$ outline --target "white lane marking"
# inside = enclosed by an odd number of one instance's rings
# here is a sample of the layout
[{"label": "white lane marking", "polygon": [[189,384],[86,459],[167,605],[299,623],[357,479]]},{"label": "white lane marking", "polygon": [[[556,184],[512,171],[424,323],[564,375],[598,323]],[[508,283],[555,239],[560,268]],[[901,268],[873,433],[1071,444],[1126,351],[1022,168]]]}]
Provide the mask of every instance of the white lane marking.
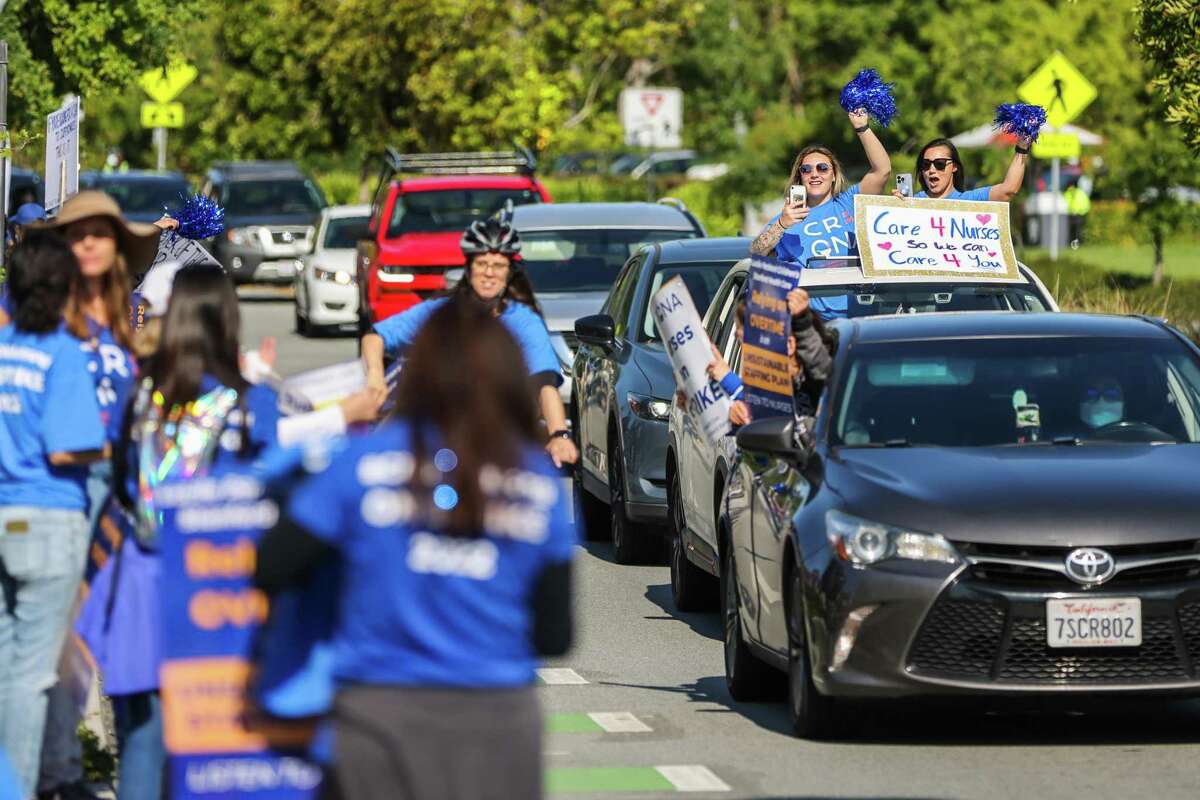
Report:
[{"label": "white lane marking", "polygon": [[677,791],[684,792],[713,791],[728,791],[732,789],[706,767],[701,765],[667,765],[654,768],[674,786]]},{"label": "white lane marking", "polygon": [[595,712],[587,714],[591,719],[608,733],[641,733],[652,732],[651,728],[630,712]]},{"label": "white lane marking", "polygon": [[572,669],[568,668],[541,668],[536,670],[536,674],[543,683],[549,685],[581,685],[586,684],[589,682]]}]

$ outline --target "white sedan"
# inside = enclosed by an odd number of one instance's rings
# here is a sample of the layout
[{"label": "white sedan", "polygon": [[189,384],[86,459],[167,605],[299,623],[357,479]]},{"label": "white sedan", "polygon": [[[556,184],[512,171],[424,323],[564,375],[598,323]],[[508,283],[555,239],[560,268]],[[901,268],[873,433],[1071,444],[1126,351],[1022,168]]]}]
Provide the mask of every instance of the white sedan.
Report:
[{"label": "white sedan", "polygon": [[296,276],[295,291],[295,330],[303,336],[315,335],[324,330],[356,330],[358,322],[359,298],[356,284],[356,248],[358,240],[367,236],[370,209],[369,205],[345,205],[326,208],[321,214],[314,250],[302,259],[303,267]]}]

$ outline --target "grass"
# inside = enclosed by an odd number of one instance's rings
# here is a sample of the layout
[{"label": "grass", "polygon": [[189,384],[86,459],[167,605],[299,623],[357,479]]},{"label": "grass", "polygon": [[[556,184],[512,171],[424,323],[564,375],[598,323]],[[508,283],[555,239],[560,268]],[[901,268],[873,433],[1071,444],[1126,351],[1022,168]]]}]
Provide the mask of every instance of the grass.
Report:
[{"label": "grass", "polygon": [[[1085,244],[1075,249],[1070,249],[1060,252],[1060,259],[1083,262],[1107,271],[1148,277],[1153,271],[1153,248],[1149,245],[1126,246],[1102,244]],[[1164,246],[1165,275],[1167,279],[1200,279],[1200,242],[1170,242]],[[1041,248],[1026,248],[1018,256],[1024,261],[1048,259],[1048,251]]]}]

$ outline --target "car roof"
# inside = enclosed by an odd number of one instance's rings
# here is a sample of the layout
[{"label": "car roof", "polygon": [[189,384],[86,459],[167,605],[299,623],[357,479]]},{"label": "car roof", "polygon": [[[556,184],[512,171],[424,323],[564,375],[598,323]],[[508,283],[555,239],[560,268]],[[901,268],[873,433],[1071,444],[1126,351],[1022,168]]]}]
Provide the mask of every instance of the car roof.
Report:
[{"label": "car roof", "polygon": [[604,203],[560,203],[521,205],[514,209],[513,224],[520,231],[531,230],[572,228],[581,229],[618,228],[672,230],[690,232],[696,230],[695,224],[678,208],[670,205],[645,202],[608,202]]},{"label": "car roof", "polygon": [[231,181],[273,179],[294,179],[306,177],[295,163],[288,161],[243,161],[239,162],[216,162],[210,170],[210,175],[220,175]]},{"label": "car roof", "polygon": [[[973,285],[981,283],[990,283],[1028,286],[1032,284],[1026,272],[1030,268],[1018,261],[1018,277],[1014,279],[1006,277],[996,278],[972,276],[959,281],[952,277],[943,275],[915,276],[881,276],[866,278],[859,267],[837,267],[801,270],[800,287],[811,287],[849,285],[890,285],[910,283],[959,283]],[[730,274],[748,272],[751,260],[747,257],[738,262]]]},{"label": "car roof", "polygon": [[326,216],[332,218],[338,218],[360,216],[369,216],[371,209],[370,204],[356,204],[354,205],[338,205],[326,207],[322,213]]},{"label": "car roof", "polygon": [[403,178],[398,181],[403,192],[414,192],[461,189],[532,189],[537,181],[533,178],[525,175],[505,175],[480,174],[474,175],[428,176]]},{"label": "car roof", "polygon": [[994,312],[967,311],[930,314],[887,315],[856,318],[839,322],[839,326],[850,325],[854,343],[886,342],[958,338],[1019,337],[1058,337],[1153,338],[1173,335],[1165,327],[1151,319],[1143,317],[1079,313],[1017,312],[998,311]]},{"label": "car roof", "polygon": [[131,170],[124,172],[115,172],[107,173],[100,171],[91,170],[81,173],[80,178],[106,183],[150,181],[160,181],[187,182],[186,177],[180,173],[171,171],[141,170]]},{"label": "car roof", "polygon": [[658,264],[668,264],[704,261],[722,262],[735,261],[745,257],[749,249],[751,241],[748,237],[716,237],[712,238],[681,239],[658,244],[659,253]]}]

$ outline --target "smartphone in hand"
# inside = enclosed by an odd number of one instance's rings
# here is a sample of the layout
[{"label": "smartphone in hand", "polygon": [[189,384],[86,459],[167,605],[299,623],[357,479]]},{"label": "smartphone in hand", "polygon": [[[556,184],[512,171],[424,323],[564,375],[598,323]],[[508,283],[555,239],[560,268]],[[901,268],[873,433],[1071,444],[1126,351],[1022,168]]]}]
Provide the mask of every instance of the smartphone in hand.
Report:
[{"label": "smartphone in hand", "polygon": [[804,186],[800,184],[794,184],[789,187],[789,202],[793,204],[799,203],[803,205],[806,204],[806,190]]},{"label": "smartphone in hand", "polygon": [[906,173],[898,173],[896,176],[896,189],[905,197],[913,197],[912,180],[912,174]]}]

